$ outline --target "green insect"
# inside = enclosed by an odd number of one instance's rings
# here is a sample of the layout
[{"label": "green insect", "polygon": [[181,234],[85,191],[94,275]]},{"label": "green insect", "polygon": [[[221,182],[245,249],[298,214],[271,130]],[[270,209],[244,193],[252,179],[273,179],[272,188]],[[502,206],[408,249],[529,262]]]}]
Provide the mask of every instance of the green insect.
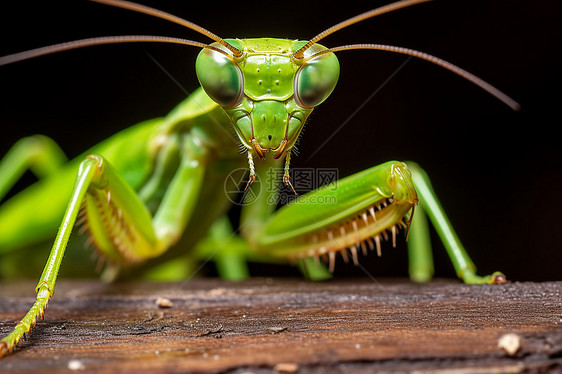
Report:
[{"label": "green insect", "polygon": [[[201,48],[195,66],[201,87],[165,117],[140,123],[113,136],[87,151],[87,155],[67,163],[61,151],[53,141],[43,136],[34,136],[18,141],[0,162],[0,200],[28,167],[41,177],[41,181],[8,200],[0,208],[0,253],[4,254],[28,244],[46,240],[59,228],[50,254],[36,288],[37,300],[26,315],[0,343],[0,357],[11,352],[21,337],[33,327],[53,294],[58,273],[72,229],[81,226],[101,257],[106,261],[104,275],[112,279],[120,270],[141,267],[150,260],[160,263],[181,255],[186,262],[213,258],[222,278],[239,279],[249,276],[245,260],[298,262],[311,279],[326,279],[334,268],[337,254],[357,264],[360,253],[381,249],[381,241],[388,239],[395,245],[399,229],[407,233],[411,279],[425,282],[433,276],[433,269],[426,214],[438,233],[460,278],[466,283],[503,283],[506,277],[498,272],[485,276],[478,276],[474,265],[451,226],[432,188],[426,173],[415,163],[391,161],[328,184],[301,196],[276,211],[277,199],[282,183],[292,190],[290,156],[310,113],[330,96],[339,78],[339,63],[334,53],[357,49],[383,50],[421,58],[443,67],[473,82],[517,111],[518,104],[494,87],[462,69],[436,57],[411,49],[375,44],[360,44],[327,48],[317,42],[336,31],[374,16],[428,1],[424,0],[403,0],[361,14],[324,31],[308,41],[268,38],[246,39],[223,39],[192,23],[156,9],[120,0],[92,0],[97,2],[154,16],[186,26],[214,40],[211,45],[177,38],[138,35],[84,39],[28,51],[0,58],[2,65],[43,55],[92,45],[135,42],[154,42],[184,44]],[[249,170],[248,180],[242,187],[245,191],[239,232],[233,230],[226,216],[232,202],[224,190],[226,181],[241,167]],[[268,180],[268,188],[264,188],[267,175],[279,176]]]}]

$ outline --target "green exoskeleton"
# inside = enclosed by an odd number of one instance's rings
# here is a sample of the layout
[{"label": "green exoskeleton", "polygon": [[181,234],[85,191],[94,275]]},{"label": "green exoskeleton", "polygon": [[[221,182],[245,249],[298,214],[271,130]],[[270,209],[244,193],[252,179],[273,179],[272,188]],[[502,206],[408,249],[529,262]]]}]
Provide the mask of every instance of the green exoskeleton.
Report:
[{"label": "green exoskeleton", "polygon": [[[143,122],[119,133],[89,150],[86,156],[67,163],[58,146],[50,138],[35,136],[19,140],[0,162],[0,199],[4,196],[28,167],[42,177],[40,182],[3,203],[0,209],[0,253],[5,253],[29,243],[45,240],[60,227],[36,289],[38,299],[26,315],[0,343],[0,357],[10,352],[25,333],[29,332],[53,295],[57,276],[72,229],[79,224],[86,231],[98,253],[106,262],[106,276],[114,275],[120,269],[140,266],[152,258],[169,258],[188,250],[201,259],[212,254],[222,277],[233,279],[247,277],[246,257],[292,260],[303,264],[310,278],[319,279],[330,275],[338,255],[357,264],[359,255],[373,249],[380,253],[383,238],[396,243],[398,231],[403,230],[408,236],[411,279],[426,282],[433,274],[426,215],[438,233],[460,278],[466,283],[501,283],[506,279],[500,272],[478,277],[475,267],[448,220],[424,171],[416,163],[391,161],[318,188],[276,211],[272,200],[283,183],[291,187],[290,170],[291,152],[311,112],[329,97],[339,78],[339,63],[334,53],[346,50],[361,49],[383,50],[417,57],[439,65],[475,83],[514,109],[519,105],[497,89],[462,69],[436,57],[411,49],[375,44],[362,44],[328,48],[317,43],[327,35],[368,18],[429,0],[403,0],[359,15],[330,28],[308,41],[268,38],[246,39],[223,39],[192,23],[152,8],[120,0],[93,0],[98,2],[162,18],[188,27],[214,40],[210,45],[183,39],[138,35],[84,39],[37,49],[0,58],[1,65],[60,51],[99,44],[134,42],[178,43],[202,48],[195,65],[201,87],[163,118]],[[249,168],[248,182],[243,186],[250,193],[257,178],[264,177],[273,167],[284,170],[273,186],[243,206],[239,235],[233,231],[225,215],[232,203],[222,189],[232,170]],[[327,270],[320,260],[327,262]]]}]

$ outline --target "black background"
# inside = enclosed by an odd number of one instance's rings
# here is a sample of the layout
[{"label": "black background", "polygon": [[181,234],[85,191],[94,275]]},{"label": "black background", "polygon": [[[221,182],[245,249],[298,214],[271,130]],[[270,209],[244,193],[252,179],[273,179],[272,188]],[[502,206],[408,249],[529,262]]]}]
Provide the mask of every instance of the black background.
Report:
[{"label": "black background", "polygon": [[[321,42],[327,46],[366,42],[389,44],[421,50],[454,63],[493,84],[521,103],[522,110],[516,113],[480,89],[441,68],[413,58],[384,87],[380,87],[408,57],[375,51],[344,52],[338,55],[342,68],[340,81],[331,97],[311,115],[293,162],[293,167],[336,167],[341,177],[391,159],[418,161],[430,174],[435,188],[460,236],[482,273],[501,269],[513,280],[562,280],[562,215],[560,127],[561,5],[556,1],[465,0],[459,1],[436,1],[387,14],[340,31]],[[188,92],[197,88],[194,66],[197,48],[152,44],[91,47],[0,67],[1,109],[0,156],[20,137],[37,133],[48,134],[72,157],[120,129],[149,118],[164,115],[186,95],[150,58],[157,60]],[[177,36],[207,42],[205,37],[162,20],[93,3],[78,1],[3,4],[0,13],[1,55],[71,40],[101,35],[146,34]],[[279,37],[307,39],[335,23],[386,2],[357,3],[319,8],[311,4],[246,1],[242,4],[209,2],[145,1],[149,4],[204,26],[223,37]],[[387,244],[382,260],[372,255],[362,263],[374,275],[406,275],[406,255],[403,247],[394,250]],[[454,276],[441,247],[436,245],[437,276]],[[381,89],[329,142],[325,142],[376,89]],[[362,275],[363,270],[337,263],[336,272]],[[29,175],[18,187],[32,180]]]}]

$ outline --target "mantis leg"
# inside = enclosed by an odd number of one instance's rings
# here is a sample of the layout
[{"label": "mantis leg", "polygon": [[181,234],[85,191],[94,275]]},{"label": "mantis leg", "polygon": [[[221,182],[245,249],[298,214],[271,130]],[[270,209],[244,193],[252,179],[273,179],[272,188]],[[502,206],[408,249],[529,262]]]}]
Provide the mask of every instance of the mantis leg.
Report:
[{"label": "mantis leg", "polygon": [[53,173],[68,160],[60,148],[52,139],[42,135],[35,135],[18,140],[0,162],[0,201],[27,169],[29,169],[40,178]]},{"label": "mantis leg", "polygon": [[426,282],[432,279],[434,272],[434,267],[431,242],[429,228],[429,224],[424,209],[418,205],[413,216],[408,235],[408,248],[409,270],[410,279],[416,282]]},{"label": "mantis leg", "polygon": [[359,252],[365,254],[369,249],[381,251],[381,238],[391,238],[395,245],[398,230],[406,227],[413,208],[417,202],[417,195],[408,169],[404,163],[396,162],[388,162],[324,186],[303,195],[290,204],[286,205],[273,215],[254,239],[257,251],[264,251],[272,255],[291,259],[308,261],[307,268],[323,257],[328,263],[330,272],[334,269],[337,253],[346,261],[352,260],[357,265]]},{"label": "mantis leg", "polygon": [[[420,201],[421,208],[416,209],[411,227],[410,236],[408,243],[410,258],[410,271],[413,279],[423,281],[431,278],[433,267],[431,257],[427,220],[424,213],[426,213],[445,247],[457,274],[466,284],[503,283],[507,280],[502,273],[498,272],[484,276],[476,276],[476,267],[463,246],[439,201],[433,189],[427,173],[417,164],[413,162],[407,162],[412,175]],[[425,212],[417,212],[421,209]]]},{"label": "mantis leg", "polygon": [[102,156],[90,155],[80,165],[77,178],[64,216],[43,272],[36,288],[37,298],[35,303],[10,334],[0,341],[0,357],[11,351],[23,335],[31,330],[39,316],[43,317],[43,311],[53,294],[58,273],[70,235],[80,211],[84,205],[87,214],[90,233],[97,247],[111,262],[130,265],[161,254],[179,239],[190,217],[196,199],[200,190],[205,169],[203,163],[198,161],[187,155],[183,156],[180,164],[153,218],[131,187],[118,175],[110,164]]},{"label": "mantis leg", "polygon": [[483,277],[477,276],[475,266],[460,242],[437,199],[427,176],[417,164],[392,161],[371,168],[305,194],[294,203],[285,206],[275,213],[253,239],[257,249],[273,255],[291,259],[315,259],[324,258],[328,261],[330,270],[334,269],[337,253],[345,260],[358,264],[358,253],[365,253],[370,249],[380,253],[382,239],[389,240],[395,245],[399,229],[409,230],[410,271],[412,279],[418,281],[429,281],[433,273],[433,264],[425,211],[442,239],[459,277],[466,283],[500,283],[505,281],[505,276],[499,272]]},{"label": "mantis leg", "polygon": [[[221,279],[232,280],[240,280],[247,279],[250,275],[247,263],[252,262],[262,264],[287,264],[286,260],[253,250],[245,239],[234,231],[230,222],[227,216],[223,216],[216,221],[209,231],[209,235],[199,241],[194,249],[196,255],[202,262],[211,259],[215,262],[218,273]],[[331,278],[331,274],[326,269],[323,265],[315,262],[311,258],[296,262],[303,274],[309,279],[316,281]]]},{"label": "mantis leg", "polygon": [[36,301],[28,312],[24,317],[16,326],[13,331],[0,342],[0,357],[11,351],[23,335],[25,333],[29,332],[34,325],[38,316],[43,317],[43,311],[54,291],[54,286],[66,244],[70,235],[70,232],[86,193],[87,189],[95,174],[95,161],[88,159],[82,163],[80,169],[76,182],[72,196],[67,208],[62,225],[56,237],[55,243],[37,287],[36,286],[37,297]]},{"label": "mantis leg", "polygon": [[247,257],[250,253],[249,248],[245,240],[235,233],[227,216],[222,216],[212,225],[207,236],[198,242],[195,248],[196,256],[204,261],[212,258],[216,265],[218,273],[222,279],[233,280],[241,280],[249,277],[249,272],[246,263]]}]

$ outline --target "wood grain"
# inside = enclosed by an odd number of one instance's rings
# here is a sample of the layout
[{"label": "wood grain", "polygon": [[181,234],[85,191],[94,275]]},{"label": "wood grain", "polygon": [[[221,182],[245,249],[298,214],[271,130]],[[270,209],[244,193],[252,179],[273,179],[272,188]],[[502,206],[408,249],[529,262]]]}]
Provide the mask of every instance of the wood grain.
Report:
[{"label": "wood grain", "polygon": [[[13,354],[0,361],[0,372],[58,372],[62,369],[90,372],[141,372],[264,373],[291,372],[306,373],[342,373],[435,371],[444,373],[489,372],[562,372],[562,282],[518,283],[496,286],[466,286],[453,281],[437,281],[421,285],[402,280],[339,280],[317,283],[291,279],[262,278],[236,283],[205,279],[182,283],[126,283],[107,285],[97,281],[61,281],[47,311],[45,321],[39,321],[31,336],[20,344]],[[0,284],[0,333],[7,333],[33,302],[33,282]],[[512,357],[498,345],[498,339],[506,333],[514,333],[521,339],[520,347]],[[170,299],[171,308],[161,308],[156,304],[159,297]]]}]

